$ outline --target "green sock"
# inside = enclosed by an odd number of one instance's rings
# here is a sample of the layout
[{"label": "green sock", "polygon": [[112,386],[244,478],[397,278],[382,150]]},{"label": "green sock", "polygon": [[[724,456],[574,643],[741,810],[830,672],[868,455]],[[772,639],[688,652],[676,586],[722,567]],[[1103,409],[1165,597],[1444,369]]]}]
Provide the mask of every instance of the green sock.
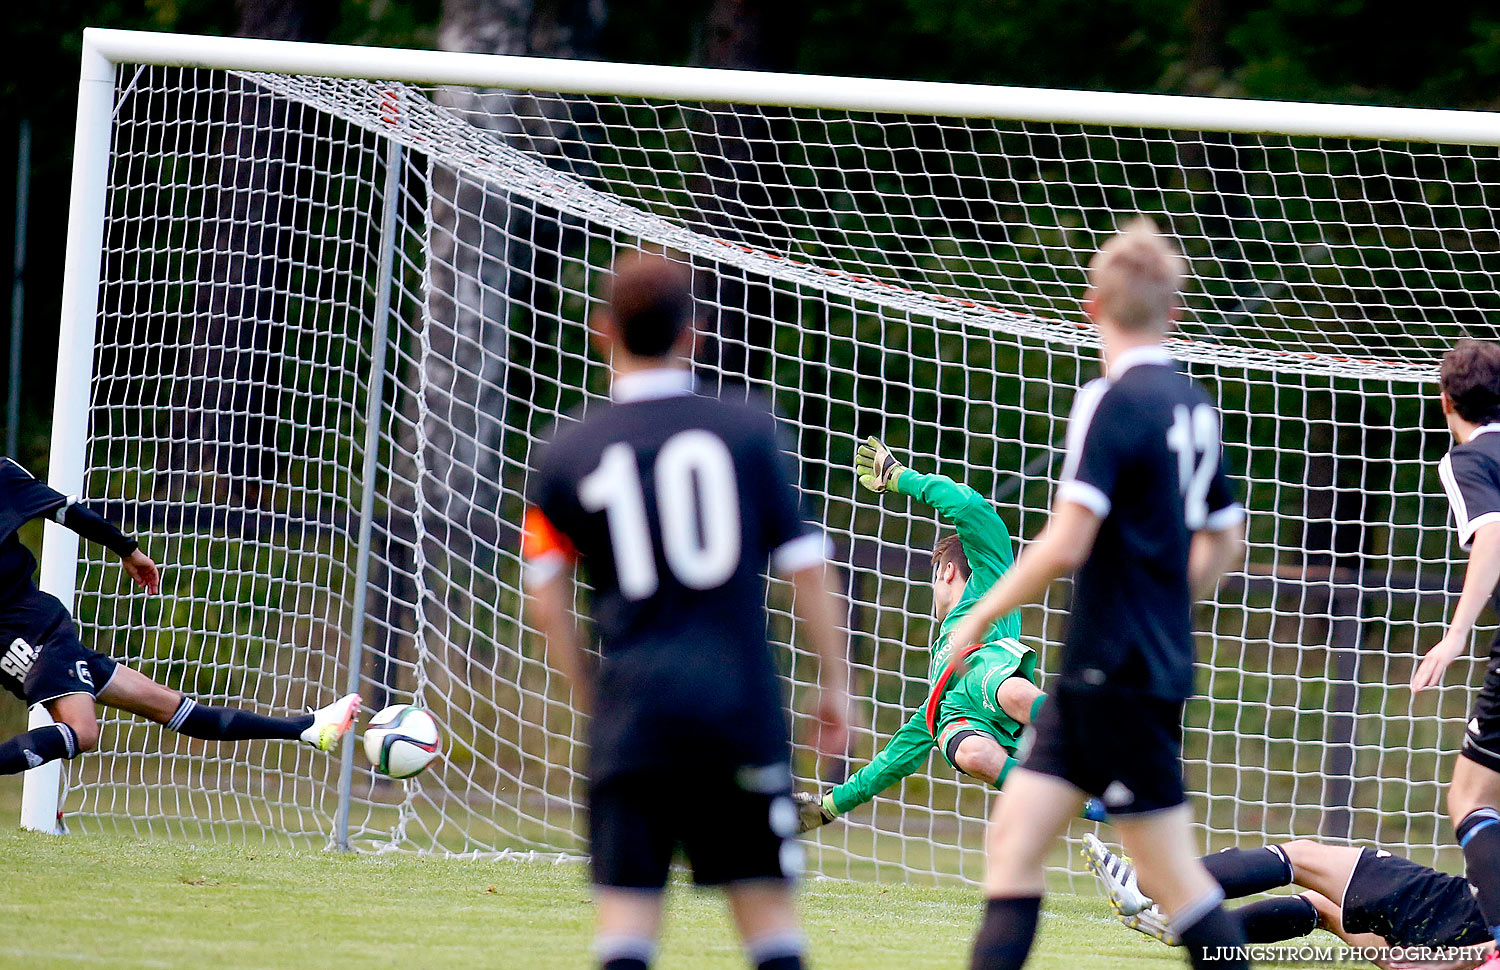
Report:
[{"label": "green sock", "polygon": [[992,787],[997,791],[1001,789],[1006,778],[1011,771],[1018,763],[1016,758],[1008,756],[998,775]]},{"label": "green sock", "polygon": [[1032,703],[1029,714],[1029,723],[1035,724],[1039,715],[1041,709],[1046,699],[1047,695],[1043,694],[1039,694]]}]

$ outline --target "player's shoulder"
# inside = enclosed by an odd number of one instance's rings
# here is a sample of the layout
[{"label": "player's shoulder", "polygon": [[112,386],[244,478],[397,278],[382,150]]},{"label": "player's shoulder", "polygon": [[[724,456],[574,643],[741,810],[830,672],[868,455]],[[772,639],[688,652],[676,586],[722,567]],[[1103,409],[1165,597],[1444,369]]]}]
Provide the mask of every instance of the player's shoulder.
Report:
[{"label": "player's shoulder", "polygon": [[1480,432],[1472,436],[1469,441],[1455,445],[1442,460],[1451,465],[1481,467],[1493,471],[1500,471],[1500,426],[1486,426]]}]

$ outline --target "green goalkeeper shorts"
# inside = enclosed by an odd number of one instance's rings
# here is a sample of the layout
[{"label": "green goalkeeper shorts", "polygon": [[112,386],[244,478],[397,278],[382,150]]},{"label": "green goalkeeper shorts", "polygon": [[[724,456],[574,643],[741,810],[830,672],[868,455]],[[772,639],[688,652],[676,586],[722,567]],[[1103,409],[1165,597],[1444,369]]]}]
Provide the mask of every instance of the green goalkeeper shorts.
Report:
[{"label": "green goalkeeper shorts", "polygon": [[1013,640],[1004,640],[988,645],[973,655],[965,673],[948,691],[941,701],[938,714],[936,744],[943,756],[955,770],[961,770],[953,763],[950,750],[953,738],[964,733],[977,733],[990,736],[1011,754],[1016,750],[1024,726],[1003,711],[996,700],[996,692],[1004,681],[1013,676],[1021,676],[1036,684],[1037,657],[1034,651]]}]

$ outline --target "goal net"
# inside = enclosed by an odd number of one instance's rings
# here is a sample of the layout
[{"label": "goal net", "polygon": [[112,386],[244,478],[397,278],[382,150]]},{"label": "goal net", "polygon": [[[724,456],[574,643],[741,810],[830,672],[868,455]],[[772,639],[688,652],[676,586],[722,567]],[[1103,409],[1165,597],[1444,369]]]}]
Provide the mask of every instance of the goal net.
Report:
[{"label": "goal net", "polygon": [[[1457,862],[1438,794],[1459,745],[1476,665],[1460,662],[1446,687],[1413,700],[1405,686],[1415,655],[1439,638],[1463,574],[1435,464],[1449,444],[1435,398],[1436,361],[1458,336],[1498,337],[1497,151],[1433,134],[1437,113],[1379,112],[1387,136],[1348,138],[1341,111],[1284,105],[1288,134],[1217,130],[1212,119],[1265,108],[1139,97],[1140,114],[1097,120],[1110,97],[620,68],[497,59],[463,86],[391,52],[328,52],[224,41],[196,55],[189,39],[157,57],[139,36],[93,34],[111,43],[106,162],[92,346],[63,346],[59,382],[90,376],[86,414],[56,432],[84,454],[83,494],[106,505],[166,568],[160,597],[135,593],[100,548],[79,550],[76,607],[85,641],[204,701],[276,712],[322,705],[343,692],[353,669],[368,707],[414,701],[445,726],[445,756],[416,780],[383,784],[362,761],[344,785],[337,760],[285,743],[203,744],[129,716],[107,716],[100,752],[67,765],[61,807],[68,827],[325,846],[341,832],[341,786],[354,847],[458,854],[582,851],[582,718],[543,653],[522,601],[517,538],[531,453],[564,413],[607,395],[607,367],[586,344],[606,265],[620,247],[663,249],[694,268],[703,340],[694,366],[706,388],[749,385],[779,410],[811,515],[827,529],[848,597],[856,711],[849,763],[817,763],[794,714],[799,785],[824,788],[864,762],[924,699],[933,625],[928,552],[943,529],[927,507],[858,490],[851,466],[856,442],[878,434],[917,469],[946,472],[992,498],[1017,539],[1034,536],[1047,515],[1074,390],[1098,373],[1096,338],[1079,310],[1087,258],[1124,217],[1148,214],[1184,249],[1192,277],[1173,351],[1219,399],[1229,466],[1250,508],[1248,556],[1199,613],[1201,695],[1188,708],[1186,770],[1205,849],[1299,836],[1376,842],[1426,861]],[[977,880],[990,792],[934,756],[910,779],[810,839],[813,869],[834,876],[902,880]],[[770,584],[774,644],[794,707],[806,711],[816,663],[792,638],[787,588]],[[1064,583],[1024,616],[1025,639],[1055,671],[1068,591]]]}]

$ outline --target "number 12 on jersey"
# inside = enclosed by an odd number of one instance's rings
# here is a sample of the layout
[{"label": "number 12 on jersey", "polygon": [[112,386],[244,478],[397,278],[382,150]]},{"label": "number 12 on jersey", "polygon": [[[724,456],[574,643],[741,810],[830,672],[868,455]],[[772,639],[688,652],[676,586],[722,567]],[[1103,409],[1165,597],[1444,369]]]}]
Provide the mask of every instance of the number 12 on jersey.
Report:
[{"label": "number 12 on jersey", "polygon": [[1174,407],[1174,420],[1167,433],[1167,445],[1178,457],[1180,487],[1184,501],[1184,518],[1189,531],[1204,529],[1208,515],[1207,498],[1217,468],[1220,449],[1218,420],[1213,408],[1201,404],[1192,408],[1179,404]]},{"label": "number 12 on jersey", "polygon": [[[708,430],[692,429],[673,434],[659,450],[653,468],[653,488],[664,557],[673,576],[686,587],[703,590],[719,586],[731,577],[739,564],[742,542],[738,488],[732,456],[724,441]],[[578,484],[579,503],[589,512],[605,511],[620,591],[630,600],[642,600],[656,592],[660,582],[638,457],[631,445],[620,441],[604,448],[599,465]]]}]

